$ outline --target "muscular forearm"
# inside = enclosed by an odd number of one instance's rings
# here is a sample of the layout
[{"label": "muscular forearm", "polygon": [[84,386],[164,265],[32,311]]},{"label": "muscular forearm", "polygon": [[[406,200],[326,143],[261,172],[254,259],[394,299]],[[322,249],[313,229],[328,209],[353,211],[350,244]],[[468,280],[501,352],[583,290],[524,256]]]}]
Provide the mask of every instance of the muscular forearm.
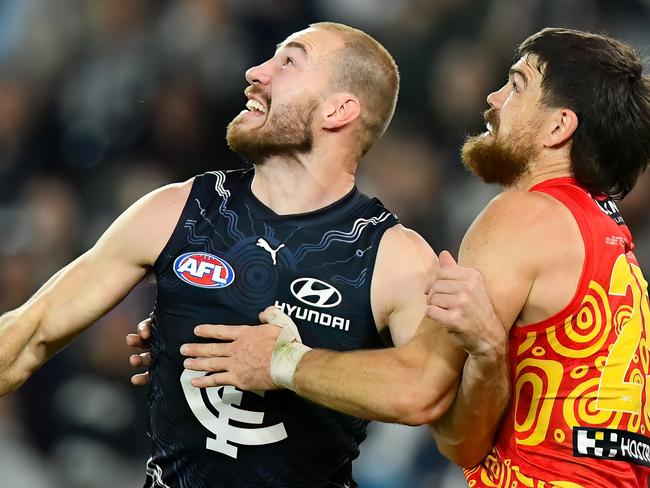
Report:
[{"label": "muscular forearm", "polygon": [[469,356],[463,370],[462,380],[453,404],[443,417],[432,425],[432,431],[440,451],[455,463],[465,467],[471,467],[479,463],[489,452],[494,444],[494,436],[508,401],[509,389],[507,358],[505,353],[496,353],[490,357],[480,356]]},{"label": "muscular forearm", "polygon": [[0,317],[0,396],[16,389],[26,381],[31,374],[38,366],[38,360],[34,355],[29,353],[28,345],[38,340],[36,336],[38,329],[38,324],[33,317],[22,309],[18,309],[5,314]]},{"label": "muscular forearm", "polygon": [[[91,322],[94,316],[86,317],[87,313],[78,312],[83,306],[83,300],[69,282],[84,282],[83,279],[73,279],[62,285],[60,283],[69,271],[71,264],[55,274],[22,306],[0,317],[0,396],[18,388],[50,357],[65,345],[79,332]],[[59,292],[53,292],[58,285]]]},{"label": "muscular forearm", "polygon": [[457,383],[455,374],[443,364],[438,369],[440,376],[431,379],[427,372],[432,369],[412,358],[427,358],[429,353],[420,354],[405,349],[391,349],[378,351],[360,351],[344,353],[320,350],[311,351],[304,356],[297,369],[294,378],[294,389],[301,396],[328,407],[348,414],[367,419],[418,425],[432,422],[447,409],[454,395]]},{"label": "muscular forearm", "polygon": [[17,388],[29,378],[43,363],[104,314],[124,297],[130,288],[140,279],[144,272],[137,266],[120,266],[113,261],[96,259],[91,250],[54,275],[29,301],[19,308],[0,317],[0,395]]}]

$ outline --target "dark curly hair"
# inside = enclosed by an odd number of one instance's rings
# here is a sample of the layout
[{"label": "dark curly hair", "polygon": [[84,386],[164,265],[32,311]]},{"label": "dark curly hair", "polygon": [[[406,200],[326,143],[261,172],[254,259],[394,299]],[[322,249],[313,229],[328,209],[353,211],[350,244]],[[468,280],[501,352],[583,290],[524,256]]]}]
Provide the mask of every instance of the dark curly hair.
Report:
[{"label": "dark curly hair", "polygon": [[517,49],[516,58],[531,54],[537,58],[539,70],[542,74],[542,103],[551,107],[567,107],[578,115],[578,125],[571,142],[571,169],[578,182],[593,194],[610,196],[620,200],[632,189],[641,173],[646,169],[650,156],[650,77],[643,75],[643,64],[635,50],[626,44],[607,36],[562,28],[547,28],[526,39]]}]

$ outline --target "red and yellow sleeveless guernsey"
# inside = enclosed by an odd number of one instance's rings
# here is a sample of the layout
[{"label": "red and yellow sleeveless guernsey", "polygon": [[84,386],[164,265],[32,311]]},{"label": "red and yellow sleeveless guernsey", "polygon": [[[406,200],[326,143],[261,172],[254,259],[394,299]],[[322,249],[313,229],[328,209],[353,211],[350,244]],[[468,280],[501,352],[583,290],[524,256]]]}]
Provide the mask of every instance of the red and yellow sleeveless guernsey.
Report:
[{"label": "red and yellow sleeveless guernsey", "polygon": [[533,488],[634,488],[647,487],[650,464],[650,378],[648,374],[650,358],[650,309],[646,282],[633,254],[631,236],[613,201],[606,198],[593,198],[571,178],[556,178],[537,185],[530,190],[548,194],[563,203],[573,214],[579,226],[585,246],[585,260],[578,288],[569,305],[558,314],[542,322],[513,328],[509,340],[510,379],[512,387],[511,405],[501,426],[495,448],[478,466],[464,472],[470,487]]}]

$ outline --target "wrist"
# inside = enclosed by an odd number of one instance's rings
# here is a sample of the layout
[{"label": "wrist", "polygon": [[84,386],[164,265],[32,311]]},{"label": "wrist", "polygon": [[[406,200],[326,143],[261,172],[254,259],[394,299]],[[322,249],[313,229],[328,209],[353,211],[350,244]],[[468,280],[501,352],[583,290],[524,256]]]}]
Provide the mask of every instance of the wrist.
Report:
[{"label": "wrist", "polygon": [[294,376],[297,368],[304,355],[309,352],[311,348],[299,342],[294,341],[292,342],[276,344],[272,354],[270,366],[270,373],[271,379],[276,386],[294,391]]},{"label": "wrist", "polygon": [[474,358],[478,361],[488,363],[497,362],[506,358],[507,356],[507,342],[501,342],[486,344],[477,351],[468,354],[469,356]]},{"label": "wrist", "polygon": [[488,377],[493,375],[502,370],[507,364],[507,351],[505,346],[490,346],[483,349],[481,353],[473,354],[469,354],[465,369],[466,372],[470,372],[473,376],[477,375],[483,377]]},{"label": "wrist", "polygon": [[474,358],[478,361],[485,363],[495,363],[507,358],[508,344],[508,335],[505,329],[499,320],[495,316],[491,327],[484,327],[485,335],[483,340],[479,342],[479,346],[473,351],[468,351],[469,356]]}]

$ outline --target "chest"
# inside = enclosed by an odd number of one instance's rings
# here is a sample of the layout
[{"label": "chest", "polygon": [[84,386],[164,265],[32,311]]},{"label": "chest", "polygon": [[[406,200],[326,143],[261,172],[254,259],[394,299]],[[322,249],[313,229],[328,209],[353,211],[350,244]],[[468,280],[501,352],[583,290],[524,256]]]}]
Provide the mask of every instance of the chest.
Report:
[{"label": "chest", "polygon": [[326,347],[341,350],[375,346],[379,344],[370,303],[370,289],[375,243],[371,233],[354,235],[344,229],[320,228],[275,228],[266,223],[259,222],[235,236],[228,233],[227,221],[211,226],[191,222],[184,224],[185,240],[169,257],[169,264],[158,278],[158,308],[174,316],[188,317],[188,323],[258,324],[258,313],[271,305],[279,307],[295,321],[306,344],[316,347]]}]

